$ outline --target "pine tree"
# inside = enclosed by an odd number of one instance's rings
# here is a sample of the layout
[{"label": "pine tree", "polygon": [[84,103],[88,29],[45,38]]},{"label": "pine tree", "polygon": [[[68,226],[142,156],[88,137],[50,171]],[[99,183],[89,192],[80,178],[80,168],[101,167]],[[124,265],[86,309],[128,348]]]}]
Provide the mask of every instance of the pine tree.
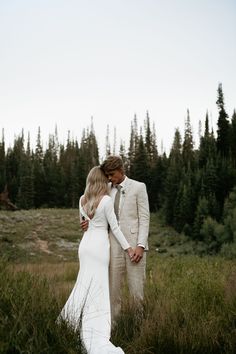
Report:
[{"label": "pine tree", "polygon": [[231,121],[230,128],[230,152],[233,163],[234,168],[236,168],[236,111],[234,110]]},{"label": "pine tree", "polygon": [[203,224],[204,220],[209,214],[208,206],[208,202],[206,198],[204,197],[200,197],[198,203],[195,217],[194,221],[193,230],[193,235],[194,239],[201,240],[201,236],[200,231]]},{"label": "pine tree", "polygon": [[[59,165],[61,166],[61,173],[63,177],[64,194],[63,196],[64,202],[66,207],[74,207],[78,205],[79,191],[79,173],[77,168],[79,156],[79,149],[77,141],[71,140],[70,136],[70,132],[68,132],[68,135],[66,149],[61,149]],[[87,147],[88,151],[85,151],[85,155],[86,163],[88,163],[92,149],[89,148],[89,140],[90,139],[84,138],[83,145],[84,151]],[[90,153],[89,149],[91,150]]]},{"label": "pine tree", "polygon": [[26,157],[24,157],[21,162],[20,171],[20,178],[17,197],[17,206],[22,209],[30,209],[34,207],[34,179],[32,165],[30,160]]},{"label": "pine tree", "polygon": [[90,162],[89,169],[96,165],[99,165],[99,151],[96,137],[93,124],[93,122],[91,119],[90,132],[89,130],[88,141],[88,146],[90,154],[89,153],[90,158]]},{"label": "pine tree", "polygon": [[86,175],[92,167],[96,165],[99,165],[99,155],[98,146],[95,134],[92,123],[91,126],[85,133],[85,130],[81,139],[80,148],[82,154],[84,154],[84,160]]},{"label": "pine tree", "polygon": [[61,194],[61,176],[60,169],[58,165],[58,149],[56,140],[56,136],[49,134],[49,140],[48,147],[44,153],[43,166],[44,171],[45,175],[45,196],[44,205],[50,207],[59,207],[64,206],[64,200]]},{"label": "pine tree", "polygon": [[218,128],[217,133],[217,150],[223,158],[224,157],[228,157],[229,155],[229,141],[230,137],[229,132],[229,123],[228,116],[225,110],[224,103],[224,97],[222,88],[222,84],[220,83],[218,87],[218,97],[216,103],[218,107],[219,113],[219,115],[217,124]]},{"label": "pine tree", "polygon": [[18,207],[24,209],[30,209],[34,207],[34,183],[33,168],[32,157],[30,149],[30,136],[28,132],[27,148],[25,152],[24,145],[24,134],[22,130],[22,134],[19,140],[19,150],[18,154],[19,158],[18,173],[18,190],[16,199]]},{"label": "pine tree", "polygon": [[158,154],[157,149],[156,140],[155,125],[153,125],[153,130],[151,130],[150,123],[150,119],[148,111],[147,111],[146,115],[146,119],[144,123],[145,135],[145,146],[147,154],[148,162],[151,168],[152,167],[153,167],[156,162]]},{"label": "pine tree", "polygon": [[169,158],[169,165],[166,178],[165,185],[165,201],[163,209],[165,217],[167,224],[172,225],[174,222],[175,204],[177,197],[177,193],[179,189],[179,185],[182,178],[183,169],[182,150],[181,137],[180,133],[178,129],[176,129],[174,139],[170,153]]},{"label": "pine tree", "polygon": [[129,164],[127,167],[126,172],[129,177],[132,177],[134,174],[133,169],[133,165],[137,151],[138,146],[139,142],[138,128],[137,117],[135,113],[133,121],[131,121],[131,132],[130,137],[128,154]]},{"label": "pine tree", "polygon": [[6,161],[6,177],[8,188],[10,198],[13,203],[15,203],[17,198],[19,185],[20,185],[20,169],[22,158],[25,152],[24,151],[24,134],[23,129],[21,135],[15,138],[13,148],[9,148],[7,152]]},{"label": "pine tree", "polygon": [[130,166],[129,162],[129,158],[128,158],[125,146],[125,142],[121,140],[120,144],[119,153],[119,154],[122,159],[124,166],[126,175],[128,175],[129,167]]},{"label": "pine tree", "polygon": [[223,157],[219,155],[216,162],[216,166],[217,182],[215,194],[219,205],[219,214],[221,218],[221,216],[223,211],[224,203],[225,199],[227,198],[229,194],[236,182],[235,169],[233,169],[229,159]]},{"label": "pine tree", "polygon": [[168,159],[165,153],[161,156],[158,156],[156,162],[154,166],[151,170],[150,186],[149,193],[149,198],[150,210],[154,212],[161,209],[163,206],[165,198],[165,184],[167,176],[168,163]]},{"label": "pine tree", "polygon": [[7,181],[6,180],[6,166],[5,149],[5,143],[4,134],[4,130],[2,130],[2,138],[0,144],[0,194],[3,191]]},{"label": "pine tree", "polygon": [[223,217],[225,228],[225,242],[236,242],[236,186],[235,186],[229,195],[225,200],[224,206]]},{"label": "pine tree", "polygon": [[179,184],[179,186],[174,207],[174,216],[173,225],[178,232],[182,232],[185,227],[185,229],[189,235],[193,221],[194,209],[194,197],[193,193],[194,189],[192,185],[193,183],[193,176],[190,166],[186,172],[183,168],[182,174],[182,178]]},{"label": "pine tree", "polygon": [[111,153],[110,138],[110,129],[109,125],[107,125],[106,137],[106,141],[105,154],[106,159]]},{"label": "pine tree", "polygon": [[205,129],[204,136],[200,137],[199,157],[199,167],[201,168],[207,164],[208,159],[212,159],[215,164],[216,158],[216,143],[213,130],[210,133],[209,127],[209,123],[208,112],[206,113],[205,124]]},{"label": "pine tree", "polygon": [[204,168],[203,179],[204,191],[204,195],[205,195],[207,199],[210,195],[215,193],[218,180],[217,176],[216,167],[215,163],[213,159],[209,157]]},{"label": "pine tree", "polygon": [[190,122],[190,117],[189,110],[187,110],[187,118],[185,124],[185,128],[183,146],[182,152],[183,156],[183,160],[186,170],[190,164],[191,167],[193,167],[194,159],[194,153],[193,148],[194,144],[193,143],[193,137],[192,130]]},{"label": "pine tree", "polygon": [[114,156],[116,154],[116,150],[117,146],[116,147],[117,142],[117,138],[116,127],[114,127],[114,131],[112,132],[114,132],[113,137],[113,152],[112,152]]},{"label": "pine tree", "polygon": [[36,208],[40,207],[45,203],[46,195],[45,187],[46,183],[45,174],[43,163],[44,156],[43,153],[43,148],[41,140],[41,131],[39,126],[38,131],[35,152],[33,156],[33,164],[34,186],[34,204]]},{"label": "pine tree", "polygon": [[148,164],[147,154],[145,146],[143,139],[142,132],[140,134],[139,141],[135,157],[133,161],[132,170],[133,175],[131,177],[145,183],[147,187],[148,190],[149,188],[149,180],[150,175],[149,171],[150,171]]}]

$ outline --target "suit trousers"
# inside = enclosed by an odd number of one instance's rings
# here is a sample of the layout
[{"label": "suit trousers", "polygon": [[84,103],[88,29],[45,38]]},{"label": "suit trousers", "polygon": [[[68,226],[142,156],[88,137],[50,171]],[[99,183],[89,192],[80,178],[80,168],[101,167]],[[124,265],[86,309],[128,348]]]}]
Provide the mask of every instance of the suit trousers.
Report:
[{"label": "suit trousers", "polygon": [[111,319],[112,323],[114,323],[121,310],[121,305],[122,301],[121,297],[122,285],[124,284],[124,280],[126,280],[131,298],[136,302],[142,301],[144,296],[144,286],[146,274],[146,254],[144,251],[143,257],[139,263],[132,263],[128,255],[121,247],[115,238],[110,234],[110,255],[109,278],[110,293],[111,309]]}]

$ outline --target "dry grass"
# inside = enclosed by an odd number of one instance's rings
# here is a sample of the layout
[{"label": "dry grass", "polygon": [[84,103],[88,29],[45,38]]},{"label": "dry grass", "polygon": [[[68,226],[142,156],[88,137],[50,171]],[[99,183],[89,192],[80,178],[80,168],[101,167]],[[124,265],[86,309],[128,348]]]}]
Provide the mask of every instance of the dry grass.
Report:
[{"label": "dry grass", "polygon": [[14,212],[0,211],[0,256],[5,257],[8,261],[16,263],[33,263],[44,262],[75,261],[77,260],[77,254],[78,244],[82,234],[79,222],[78,210],[74,209],[42,209],[38,210],[18,211]]}]

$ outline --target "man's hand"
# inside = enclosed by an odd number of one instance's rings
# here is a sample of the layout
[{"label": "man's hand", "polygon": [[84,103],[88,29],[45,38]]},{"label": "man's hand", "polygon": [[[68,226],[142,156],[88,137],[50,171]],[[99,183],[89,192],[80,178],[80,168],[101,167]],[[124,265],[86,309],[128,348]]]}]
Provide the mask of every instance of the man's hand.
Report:
[{"label": "man's hand", "polygon": [[134,250],[134,255],[132,259],[132,262],[139,263],[143,256],[144,250],[144,248],[140,246],[137,246]]},{"label": "man's hand", "polygon": [[80,225],[82,229],[84,232],[87,231],[88,227],[88,220],[82,220],[80,223]]}]

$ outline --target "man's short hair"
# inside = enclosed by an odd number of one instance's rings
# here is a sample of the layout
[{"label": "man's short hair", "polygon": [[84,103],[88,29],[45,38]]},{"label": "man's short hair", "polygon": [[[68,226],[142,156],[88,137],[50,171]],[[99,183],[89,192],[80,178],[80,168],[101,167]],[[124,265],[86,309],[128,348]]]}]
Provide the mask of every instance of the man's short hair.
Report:
[{"label": "man's short hair", "polygon": [[115,170],[123,170],[124,172],[124,167],[123,162],[120,156],[111,155],[101,164],[101,168],[104,172],[106,174]]}]

